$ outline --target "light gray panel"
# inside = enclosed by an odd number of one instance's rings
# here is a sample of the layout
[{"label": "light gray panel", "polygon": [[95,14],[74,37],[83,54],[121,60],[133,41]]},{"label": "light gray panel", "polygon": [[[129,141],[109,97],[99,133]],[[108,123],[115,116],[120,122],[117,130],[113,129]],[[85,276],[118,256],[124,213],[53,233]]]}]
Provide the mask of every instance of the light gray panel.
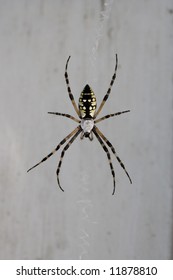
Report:
[{"label": "light gray panel", "polygon": [[[121,0],[105,1],[29,0],[0,0],[0,125],[1,129],[0,146],[0,259],[172,259],[172,145],[173,63],[173,33],[172,28],[173,4],[172,0]],[[57,187],[56,171],[61,152],[59,151],[47,161],[29,173],[25,172],[55,148],[60,141],[78,125],[70,119],[46,114],[49,110],[76,115],[68,96],[64,76],[66,59],[71,55],[68,71],[72,90],[77,103],[80,93],[87,82],[96,93],[98,105],[108,89],[115,66],[115,52],[119,61],[116,80],[111,93],[100,115],[131,109],[130,113],[103,121],[97,125],[114,146],[117,153],[125,165],[133,181],[131,186],[126,175],[114,156],[112,158],[116,176],[116,194],[112,197],[113,181],[106,155],[96,138],[91,143],[87,138],[81,141],[79,137],[68,150],[63,160],[60,178],[64,193]]]}]

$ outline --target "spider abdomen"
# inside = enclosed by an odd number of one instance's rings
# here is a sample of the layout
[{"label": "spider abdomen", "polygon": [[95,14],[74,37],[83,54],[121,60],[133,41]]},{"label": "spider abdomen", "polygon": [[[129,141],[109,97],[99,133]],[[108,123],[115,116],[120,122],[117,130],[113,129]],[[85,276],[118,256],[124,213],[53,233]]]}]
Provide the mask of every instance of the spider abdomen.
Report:
[{"label": "spider abdomen", "polygon": [[96,97],[90,86],[87,84],[84,88],[79,98],[79,102],[78,107],[79,105],[79,111],[81,119],[90,119],[94,118],[96,108],[97,104],[96,101]]}]

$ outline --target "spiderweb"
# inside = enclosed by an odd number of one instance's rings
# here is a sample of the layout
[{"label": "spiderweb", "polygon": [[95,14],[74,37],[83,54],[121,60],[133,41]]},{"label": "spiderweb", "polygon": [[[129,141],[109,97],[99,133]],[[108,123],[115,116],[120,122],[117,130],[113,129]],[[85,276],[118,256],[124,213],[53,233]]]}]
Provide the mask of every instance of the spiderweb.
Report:
[{"label": "spiderweb", "polygon": [[[79,218],[78,225],[79,223],[78,235],[79,243],[78,241],[79,253],[79,259],[85,259],[89,258],[89,252],[91,252],[91,231],[98,223],[93,216],[93,204],[91,199],[90,190],[88,182],[90,181],[89,175],[86,171],[85,166],[81,166],[81,182],[77,202],[79,214]],[[98,24],[95,31],[94,41],[89,55],[90,55],[89,59],[91,67],[91,71],[95,80],[96,78],[95,74],[96,72],[96,64],[98,49],[102,38],[104,34],[104,29],[105,25],[109,18],[112,7],[113,0],[105,0],[103,3],[103,10],[100,12]]]}]

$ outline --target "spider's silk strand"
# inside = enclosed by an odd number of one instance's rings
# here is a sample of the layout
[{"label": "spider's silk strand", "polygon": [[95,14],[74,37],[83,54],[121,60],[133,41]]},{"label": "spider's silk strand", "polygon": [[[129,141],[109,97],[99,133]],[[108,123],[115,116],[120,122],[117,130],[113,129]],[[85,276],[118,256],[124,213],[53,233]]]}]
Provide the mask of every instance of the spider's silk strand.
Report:
[{"label": "spider's silk strand", "polygon": [[[77,201],[78,205],[78,210],[80,214],[79,217],[78,226],[79,246],[80,250],[79,255],[79,259],[89,258],[89,251],[92,250],[91,245],[91,239],[93,235],[94,226],[99,222],[93,220],[93,215],[92,210],[94,206],[92,201],[90,198],[90,193],[91,187],[89,183],[90,179],[85,167],[83,169],[81,164],[81,182],[79,190],[79,197]],[[104,27],[106,22],[109,18],[112,7],[113,0],[104,0],[104,7],[99,16],[98,24],[96,28],[94,36],[94,40],[91,46],[91,50],[89,55],[90,71],[90,75],[94,81],[96,78],[96,61],[98,49],[102,37],[104,33]]]},{"label": "spider's silk strand", "polygon": [[88,186],[89,179],[89,175],[84,168],[84,169],[81,170],[81,184],[79,188],[78,195],[77,203],[79,212],[78,233],[79,239],[78,246],[80,251],[79,252],[79,259],[88,259],[89,255],[89,252],[92,247],[91,246],[91,241],[93,228],[97,223],[98,222],[94,221],[92,211],[93,213],[93,203],[91,199],[90,198],[90,189]]},{"label": "spider's silk strand", "polygon": [[[96,67],[96,63],[97,53],[100,42],[103,35],[104,26],[106,22],[109,18],[111,12],[113,0],[106,0],[104,3],[104,10],[100,12],[99,21],[98,25],[96,29],[95,40],[92,48],[91,51],[90,61],[92,68],[93,73],[95,73]],[[96,78],[94,74],[93,76],[95,78]]]}]

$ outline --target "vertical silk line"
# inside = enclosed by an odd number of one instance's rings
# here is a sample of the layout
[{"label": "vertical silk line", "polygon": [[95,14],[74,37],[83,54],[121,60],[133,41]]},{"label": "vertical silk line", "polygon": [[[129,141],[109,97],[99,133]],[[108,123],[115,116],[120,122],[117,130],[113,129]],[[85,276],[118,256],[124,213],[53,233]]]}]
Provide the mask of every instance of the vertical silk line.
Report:
[{"label": "vertical silk line", "polygon": [[[89,176],[86,172],[86,169],[81,167],[81,184],[79,189],[79,193],[80,197],[78,197],[77,204],[78,204],[79,218],[78,225],[79,223],[78,231],[79,243],[78,241],[79,253],[79,259],[90,258],[90,256],[88,255],[91,250],[91,235],[90,233],[93,228],[97,223],[98,222],[93,221],[93,216],[91,212],[93,208],[92,200],[87,197],[90,197],[89,180]],[[96,62],[98,49],[101,39],[103,36],[104,27],[106,22],[109,18],[112,7],[113,0],[105,0],[103,5],[104,9],[100,12],[98,25],[97,26],[95,34],[95,38],[91,51],[89,59],[91,67],[91,71],[93,79],[96,80]]]},{"label": "vertical silk line", "polygon": [[96,70],[96,62],[98,49],[102,36],[103,38],[104,28],[105,24],[108,19],[109,19],[112,7],[113,0],[106,0],[104,3],[104,10],[100,12],[98,25],[96,29],[95,36],[95,40],[93,46],[91,50],[91,53],[90,58],[89,58],[92,70],[92,72],[94,80],[96,80],[96,74],[95,76]]},{"label": "vertical silk line", "polygon": [[79,250],[79,259],[82,259],[87,258],[88,253],[90,246],[90,236],[88,230],[92,222],[91,223],[91,218],[89,213],[89,209],[92,205],[92,201],[88,198],[89,190],[88,185],[89,179],[84,169],[82,171],[81,177],[81,181],[80,188],[78,194],[79,194],[77,202],[78,206],[78,211],[79,211],[78,215],[79,219],[79,225],[78,230],[79,240],[78,244]]}]

